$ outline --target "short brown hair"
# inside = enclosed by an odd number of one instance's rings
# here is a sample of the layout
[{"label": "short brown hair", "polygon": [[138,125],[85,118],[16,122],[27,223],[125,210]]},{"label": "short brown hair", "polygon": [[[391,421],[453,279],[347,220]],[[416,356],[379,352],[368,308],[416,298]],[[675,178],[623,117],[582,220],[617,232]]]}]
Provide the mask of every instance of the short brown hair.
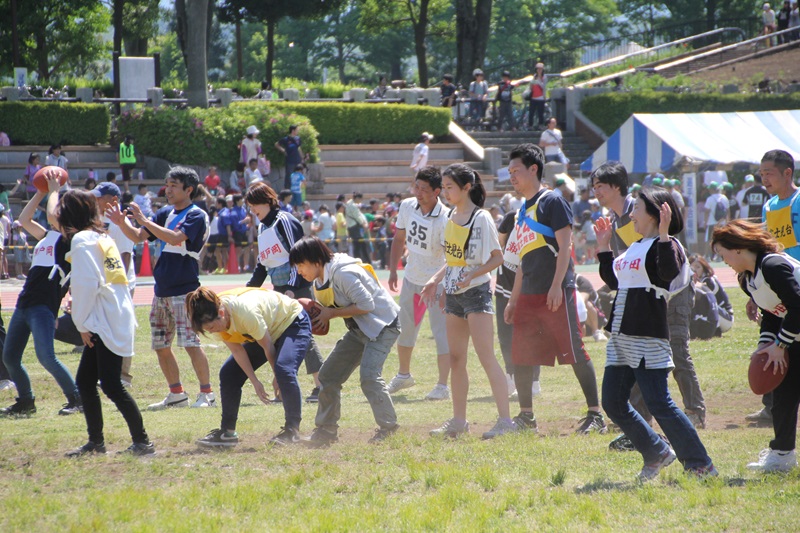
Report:
[{"label": "short brown hair", "polygon": [[276,192],[267,184],[262,181],[251,184],[246,193],[246,202],[250,205],[268,205],[272,208],[278,208],[279,206],[278,198]]},{"label": "short brown hair", "polygon": [[780,253],[784,248],[765,227],[762,223],[749,221],[744,219],[735,219],[721,226],[716,227],[713,232],[711,241],[712,249],[718,245],[730,250],[747,250],[757,254],[762,253]]}]

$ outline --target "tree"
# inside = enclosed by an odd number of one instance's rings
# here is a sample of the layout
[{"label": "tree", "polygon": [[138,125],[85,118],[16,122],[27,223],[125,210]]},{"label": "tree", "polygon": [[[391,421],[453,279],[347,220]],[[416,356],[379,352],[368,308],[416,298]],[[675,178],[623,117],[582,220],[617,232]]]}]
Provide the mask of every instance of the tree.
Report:
[{"label": "tree", "polygon": [[339,8],[343,0],[224,0],[220,7],[228,12],[238,13],[245,19],[256,20],[266,23],[267,27],[266,43],[267,49],[265,64],[265,79],[268,83],[272,83],[273,68],[275,56],[275,29],[278,21],[284,17],[311,18],[322,16]]},{"label": "tree", "polygon": [[473,69],[483,66],[490,33],[490,29],[492,9],[492,0],[475,0],[474,9],[472,0],[455,0],[456,14],[456,28],[457,66],[456,79],[467,86],[470,80]]},{"label": "tree", "polygon": [[188,105],[192,107],[208,107],[207,70],[207,41],[209,0],[186,0],[187,29],[186,50],[188,86],[187,95]]},{"label": "tree", "polygon": [[129,0],[124,3],[123,10],[123,18],[125,22],[122,26],[122,37],[125,49],[125,55],[133,57],[140,57],[148,55],[148,43],[157,35],[159,16],[159,0]]}]

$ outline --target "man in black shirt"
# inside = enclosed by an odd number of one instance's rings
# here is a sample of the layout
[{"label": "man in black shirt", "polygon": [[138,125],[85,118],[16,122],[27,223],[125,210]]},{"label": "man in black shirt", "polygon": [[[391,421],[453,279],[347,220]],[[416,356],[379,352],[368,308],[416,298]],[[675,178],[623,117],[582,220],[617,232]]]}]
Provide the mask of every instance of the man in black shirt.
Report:
[{"label": "man in black shirt", "polygon": [[[742,214],[747,213],[747,218],[755,220],[761,221],[762,217],[763,207],[770,196],[766,189],[762,183],[762,179],[759,173],[754,174],[755,181],[755,185],[746,190],[743,197]],[[747,207],[747,211],[744,211],[744,207]]]}]

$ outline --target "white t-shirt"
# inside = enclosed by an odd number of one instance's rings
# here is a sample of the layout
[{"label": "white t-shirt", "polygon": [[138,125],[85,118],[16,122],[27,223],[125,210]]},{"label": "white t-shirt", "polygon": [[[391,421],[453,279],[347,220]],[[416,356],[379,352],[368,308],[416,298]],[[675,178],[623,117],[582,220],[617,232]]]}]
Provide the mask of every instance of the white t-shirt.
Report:
[{"label": "white t-shirt", "polygon": [[428,160],[429,148],[425,143],[420,143],[415,147],[412,159],[411,168],[418,170],[422,168],[427,165]]},{"label": "white t-shirt", "polygon": [[134,290],[136,278],[134,260],[134,243],[125,235],[120,227],[110,221],[107,217],[103,217],[103,224],[107,226],[109,235],[115,243],[120,254],[129,253],[130,257],[129,265],[126,273],[130,290]]},{"label": "white t-shirt", "polygon": [[334,220],[332,216],[328,213],[320,213],[317,221],[319,225],[319,230],[317,233],[317,237],[324,241],[328,241],[334,238],[334,234],[333,227]]},{"label": "white t-shirt", "polygon": [[557,128],[551,130],[549,129],[544,130],[541,135],[540,142],[543,140],[547,143],[553,143],[558,140],[558,144],[549,144],[544,147],[545,156],[553,155],[557,155],[560,153],[562,140],[562,132]]},{"label": "white t-shirt", "polygon": [[707,198],[704,206],[707,214],[707,228],[714,225],[719,221],[714,216],[716,206],[718,202],[723,204],[727,210],[729,207],[728,199],[721,193],[718,192],[711,195]]},{"label": "white t-shirt", "polygon": [[[467,266],[461,267],[447,267],[444,280],[445,292],[449,294],[463,293],[471,288],[479,286],[491,280],[491,274],[487,273],[472,279],[470,285],[464,288],[459,288],[455,285],[464,279],[467,273],[485,264],[489,259],[493,250],[502,251],[500,245],[496,226],[489,212],[484,209],[479,209],[475,215],[472,226],[472,232],[465,253]],[[443,230],[441,242],[443,248],[445,244],[444,236]]]},{"label": "white t-shirt", "polygon": [[252,170],[250,168],[246,168],[244,172],[246,186],[249,187],[252,183],[256,182],[263,181],[263,178],[260,173],[258,169]]},{"label": "white t-shirt", "polygon": [[257,159],[258,155],[261,151],[261,141],[257,139],[244,138],[241,143],[242,146],[241,151],[241,162],[248,166],[250,159]]},{"label": "white t-shirt", "polygon": [[401,202],[396,223],[396,229],[406,231],[406,246],[409,251],[408,262],[405,268],[404,278],[414,284],[423,285],[444,265],[445,261],[443,242],[448,210],[439,199],[430,213],[423,214],[416,198],[407,198]]}]

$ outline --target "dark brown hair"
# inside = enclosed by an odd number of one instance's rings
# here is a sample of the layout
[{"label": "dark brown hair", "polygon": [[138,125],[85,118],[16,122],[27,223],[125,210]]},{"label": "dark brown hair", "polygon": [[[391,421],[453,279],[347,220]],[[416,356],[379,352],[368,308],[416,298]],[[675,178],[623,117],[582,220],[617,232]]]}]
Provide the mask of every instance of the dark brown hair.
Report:
[{"label": "dark brown hair", "polygon": [[185,298],[185,303],[187,315],[189,317],[192,330],[198,334],[204,334],[203,325],[213,321],[219,316],[219,311],[221,304],[221,300],[217,294],[209,288],[200,286],[198,289],[187,294]]},{"label": "dark brown hair", "polygon": [[292,266],[302,263],[307,263],[319,265],[324,265],[330,262],[333,258],[333,253],[326,245],[323,241],[316,237],[304,237],[295,243],[290,250],[289,261]]},{"label": "dark brown hair", "polygon": [[59,210],[57,218],[62,234],[69,240],[77,233],[84,230],[93,230],[101,233],[105,232],[99,217],[97,198],[90,192],[78,189],[70,189],[59,200]]},{"label": "dark brown hair", "polygon": [[660,209],[663,204],[667,203],[671,210],[671,218],[668,230],[669,235],[676,235],[682,231],[684,227],[684,221],[680,210],[675,203],[671,193],[662,188],[658,187],[652,188],[648,187],[640,191],[639,198],[644,202],[646,213],[654,219],[658,228],[660,221]]},{"label": "dark brown hair", "polygon": [[744,219],[735,219],[714,229],[711,242],[712,249],[719,245],[730,250],[747,250],[757,254],[762,253],[777,253],[783,251],[783,245],[778,242],[762,223],[749,221]]},{"label": "dark brown hair", "polygon": [[279,206],[278,198],[276,192],[267,184],[262,181],[253,183],[248,189],[246,195],[246,202],[250,205],[268,205],[273,209],[277,209]]},{"label": "dark brown hair", "polygon": [[690,265],[696,262],[701,265],[704,273],[708,276],[714,276],[715,272],[712,266],[707,261],[704,256],[698,254],[694,254],[689,257],[689,263]]}]

